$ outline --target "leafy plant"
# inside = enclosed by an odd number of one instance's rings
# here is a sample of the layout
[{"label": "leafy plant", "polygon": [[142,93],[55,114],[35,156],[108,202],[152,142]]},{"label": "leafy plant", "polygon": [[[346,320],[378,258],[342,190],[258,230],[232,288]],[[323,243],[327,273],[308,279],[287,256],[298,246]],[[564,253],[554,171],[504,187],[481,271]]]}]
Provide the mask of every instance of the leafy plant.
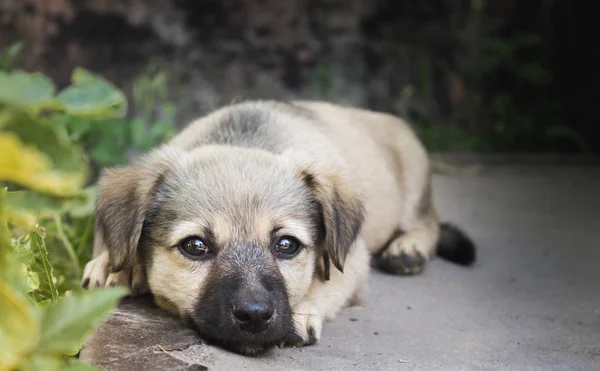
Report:
[{"label": "leafy plant", "polygon": [[[575,148],[578,152],[589,152],[590,149],[585,138],[571,128],[563,121],[564,115],[562,103],[554,93],[550,51],[545,41],[540,35],[533,33],[516,33],[510,36],[484,39],[480,57],[473,64],[471,80],[482,93],[484,100],[480,100],[471,108],[480,118],[482,111],[489,121],[486,135],[492,149],[503,151],[553,151],[565,145]],[[474,122],[481,126],[480,122]]]},{"label": "leafy plant", "polygon": [[0,72],[0,146],[2,153],[0,160],[0,197],[0,370],[77,370],[96,369],[74,358],[96,324],[106,316],[125,293],[122,289],[111,288],[87,292],[78,288],[82,262],[89,259],[92,237],[94,186],[90,181],[89,161],[79,140],[75,140],[72,129],[56,116],[89,123],[89,130],[110,120],[122,118],[127,106],[124,94],[107,81],[82,69],[75,69],[72,78],[72,85],[57,93],[53,82],[39,73],[11,72]]},{"label": "leafy plant", "polygon": [[0,71],[9,71],[18,66],[22,64],[22,52],[25,45],[21,42],[15,42],[9,46],[3,51],[0,54]]},{"label": "leafy plant", "polygon": [[146,151],[172,136],[175,132],[175,127],[172,122],[174,117],[174,104],[168,99],[165,73],[151,66],[147,72],[138,77],[133,87],[133,106],[135,114],[133,117],[110,117],[93,121],[74,115],[59,113],[51,116],[50,120],[61,126],[65,127],[71,140],[81,143],[95,168],[114,165],[123,164],[133,155]]},{"label": "leafy plant", "polygon": [[487,142],[473,135],[456,125],[451,124],[443,125],[421,125],[415,127],[415,129],[420,138],[429,149],[436,152],[486,152],[490,150],[489,145]]},{"label": "leafy plant", "polygon": [[315,94],[332,99],[339,96],[339,87],[335,84],[332,67],[328,65],[323,64],[315,67],[310,73],[309,78],[309,82],[310,90]]}]

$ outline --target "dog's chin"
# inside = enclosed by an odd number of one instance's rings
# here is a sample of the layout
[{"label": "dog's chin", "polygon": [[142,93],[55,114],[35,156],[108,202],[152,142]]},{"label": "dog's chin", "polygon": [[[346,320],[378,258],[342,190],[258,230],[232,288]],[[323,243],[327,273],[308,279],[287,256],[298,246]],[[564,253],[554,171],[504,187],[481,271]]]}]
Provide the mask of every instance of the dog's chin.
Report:
[{"label": "dog's chin", "polygon": [[221,344],[222,347],[236,353],[246,356],[255,357],[260,356],[266,353],[278,345],[278,343],[252,343],[254,344],[246,343],[238,343],[240,344],[232,343],[226,343],[226,342]]},{"label": "dog's chin", "polygon": [[253,357],[263,355],[277,346],[281,345],[284,341],[283,339],[275,341],[275,340],[264,341],[258,339],[254,341],[242,341],[211,337],[200,332],[200,335],[210,343],[232,352],[247,356],[251,356]]},{"label": "dog's chin", "polygon": [[283,345],[288,337],[288,333],[293,330],[290,325],[290,331],[266,331],[268,333],[254,335],[243,332],[242,330],[232,329],[217,331],[212,331],[215,329],[207,329],[199,323],[194,320],[194,328],[207,343],[217,346],[232,352],[247,356],[259,356],[264,354],[276,347]]}]

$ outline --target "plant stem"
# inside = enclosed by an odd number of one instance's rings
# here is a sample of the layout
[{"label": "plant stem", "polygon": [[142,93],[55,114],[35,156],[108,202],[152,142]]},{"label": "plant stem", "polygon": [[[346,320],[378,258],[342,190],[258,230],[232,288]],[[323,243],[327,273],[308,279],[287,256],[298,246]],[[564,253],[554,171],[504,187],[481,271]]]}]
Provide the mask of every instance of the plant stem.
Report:
[{"label": "plant stem", "polygon": [[59,214],[54,214],[54,219],[57,229],[58,238],[60,239],[64,246],[72,262],[76,276],[80,276],[81,275],[78,258],[73,247],[68,238],[64,232],[62,225],[61,219]]},{"label": "plant stem", "polygon": [[93,224],[93,217],[89,217],[80,242],[78,247],[76,251],[77,256],[81,256],[86,246],[87,242],[92,230]]}]

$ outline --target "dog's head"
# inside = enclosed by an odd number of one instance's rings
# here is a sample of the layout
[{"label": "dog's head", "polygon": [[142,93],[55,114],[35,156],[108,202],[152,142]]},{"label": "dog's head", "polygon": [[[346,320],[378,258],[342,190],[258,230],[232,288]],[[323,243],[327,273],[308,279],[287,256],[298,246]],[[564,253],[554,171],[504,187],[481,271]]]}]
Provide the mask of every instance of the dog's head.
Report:
[{"label": "dog's head", "polygon": [[247,354],[257,354],[282,343],[292,330],[292,307],[303,299],[313,279],[322,279],[316,269],[318,259],[329,256],[334,265],[342,271],[347,253],[358,233],[363,217],[362,203],[352,189],[345,184],[337,173],[320,171],[317,166],[306,167],[289,158],[251,149],[237,149],[215,146],[184,152],[166,148],[159,149],[133,165],[107,171],[101,179],[97,208],[97,228],[110,254],[111,270],[116,271],[133,262],[136,254],[146,266],[149,286],[159,305],[191,320],[206,339],[235,351]]}]

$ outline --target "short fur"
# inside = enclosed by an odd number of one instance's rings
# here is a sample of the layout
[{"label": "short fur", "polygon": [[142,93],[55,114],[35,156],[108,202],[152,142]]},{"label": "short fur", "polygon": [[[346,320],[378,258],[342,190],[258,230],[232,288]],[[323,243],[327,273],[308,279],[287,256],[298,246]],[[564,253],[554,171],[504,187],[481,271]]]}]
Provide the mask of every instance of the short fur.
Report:
[{"label": "short fur", "polygon": [[[227,106],[193,122],[172,140],[128,166],[107,170],[102,176],[97,204],[95,258],[85,267],[83,286],[123,285],[130,288],[135,296],[150,291],[160,306],[190,321],[207,340],[244,354],[258,354],[278,344],[305,345],[317,342],[321,335],[323,322],[334,317],[343,306],[361,302],[366,288],[370,255],[374,255],[380,269],[396,274],[417,274],[437,252],[443,257],[464,265],[472,264],[476,251],[471,240],[456,227],[443,226],[440,240],[440,225],[433,201],[428,155],[414,133],[404,121],[391,115],[319,102],[297,101],[293,102],[255,101]],[[197,260],[184,256],[177,245],[189,236],[200,236],[211,252],[207,259]],[[296,256],[288,259],[274,252],[274,241],[283,236],[293,236],[303,246]],[[247,316],[239,317],[239,307],[249,307],[269,310],[250,327]]]}]

